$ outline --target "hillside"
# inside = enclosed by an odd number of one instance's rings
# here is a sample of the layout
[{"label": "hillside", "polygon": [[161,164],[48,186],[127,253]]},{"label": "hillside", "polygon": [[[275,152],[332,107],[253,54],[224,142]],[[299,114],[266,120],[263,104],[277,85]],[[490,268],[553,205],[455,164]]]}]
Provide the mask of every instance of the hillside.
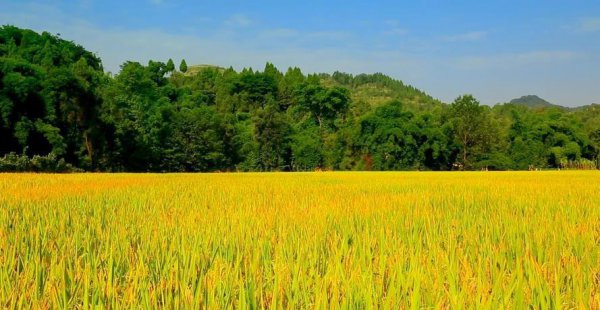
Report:
[{"label": "hillside", "polygon": [[527,95],[519,98],[514,99],[510,101],[511,104],[515,104],[522,105],[532,108],[548,108],[552,107],[564,109],[568,109],[567,108],[559,105],[553,104],[535,95]]},{"label": "hillside", "polygon": [[[337,71],[332,74],[324,73],[317,74],[321,84],[327,87],[339,86],[349,90],[352,101],[360,105],[365,105],[371,108],[380,106],[393,100],[400,100],[404,105],[412,110],[421,111],[427,111],[443,105],[442,102],[434,98],[425,92],[410,85],[405,84],[401,81],[381,73],[352,75],[352,74]],[[198,74],[206,71],[217,70],[221,75],[226,70],[220,66],[203,64],[190,66],[188,70],[184,75],[188,77],[192,77]]]},{"label": "hillside", "polygon": [[408,107],[421,111],[430,109],[439,106],[443,103],[423,91],[381,73],[352,75],[347,73],[336,72],[331,75],[327,74],[321,74],[320,76],[324,84],[330,86],[341,86],[349,89],[351,93],[351,97],[354,102],[365,103],[372,107],[376,107],[393,100],[398,100],[404,103]]},{"label": "hillside", "polygon": [[536,96],[528,96],[488,109],[471,95],[460,96],[449,106],[420,90],[381,73],[355,75],[338,72],[331,74],[304,74],[298,67],[281,71],[269,62],[262,70],[244,69],[239,71],[206,65],[190,66],[185,74],[176,71],[172,62],[150,61],[146,64],[133,61],[126,61],[117,75],[104,74],[100,59],[80,46],[49,34],[6,26],[0,28],[0,171],[64,171],[67,165],[89,171],[173,172],[228,171],[310,171],[318,169],[345,170],[438,170],[465,169],[519,170],[533,166],[546,168],[597,167],[600,156],[600,111],[597,106],[577,109],[535,108],[556,106]]},{"label": "hillside", "polygon": [[185,73],[186,76],[192,76],[206,69],[215,69],[220,72],[224,71],[226,69],[221,67],[213,65],[203,64],[199,64],[201,65],[195,65],[189,66],[186,72]]}]

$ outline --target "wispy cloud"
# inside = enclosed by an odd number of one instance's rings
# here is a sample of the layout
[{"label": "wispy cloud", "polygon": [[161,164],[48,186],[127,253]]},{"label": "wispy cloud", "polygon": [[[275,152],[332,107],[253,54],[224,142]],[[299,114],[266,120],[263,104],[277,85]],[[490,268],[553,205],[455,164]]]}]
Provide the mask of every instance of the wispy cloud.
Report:
[{"label": "wispy cloud", "polygon": [[[505,95],[509,98],[526,93],[539,93],[555,101],[581,104],[597,101],[598,95],[594,83],[599,80],[598,57],[594,52],[599,45],[586,36],[600,32],[600,18],[572,20],[553,44],[540,45],[518,34],[510,37],[495,28],[471,28],[471,32],[462,33],[454,27],[431,33],[427,19],[421,22],[422,28],[412,20],[371,20],[365,24],[343,27],[335,23],[326,23],[296,25],[289,20],[279,21],[268,17],[269,13],[248,11],[242,7],[227,8],[225,12],[203,16],[201,11],[190,18],[176,22],[155,23],[149,28],[147,23],[116,22],[112,24],[66,8],[67,4],[58,4],[48,1],[1,1],[0,24],[13,24],[24,28],[61,34],[62,38],[75,41],[102,58],[106,70],[117,73],[122,63],[129,60],[144,63],[150,60],[185,59],[189,65],[205,63],[223,66],[262,68],[268,60],[283,70],[289,66],[299,66],[305,73],[343,71],[351,73],[382,72],[401,79],[447,101],[454,99],[460,93],[473,92],[485,102],[498,102]],[[147,6],[158,4],[161,12],[180,8],[181,1],[161,0],[144,0]],[[504,51],[513,46],[521,46],[521,50],[510,52],[494,52],[496,44],[501,44]],[[582,42],[564,48],[565,34]],[[90,9],[97,7],[97,0],[76,0],[82,7],[91,3]],[[475,42],[463,48],[449,42]]]},{"label": "wispy cloud", "polygon": [[243,14],[234,14],[225,21],[225,24],[229,26],[240,27],[248,27],[255,23],[254,22],[254,21],[247,16]]},{"label": "wispy cloud", "polygon": [[587,18],[581,20],[576,28],[578,31],[583,32],[600,32],[600,18]]},{"label": "wispy cloud", "polygon": [[402,36],[407,34],[408,32],[408,30],[404,28],[395,27],[397,28],[392,28],[384,32],[385,35],[392,36]]},{"label": "wispy cloud", "polygon": [[[255,35],[246,36],[237,39],[242,40],[251,41],[261,48],[273,50],[289,49],[308,48],[316,50],[329,48],[346,49],[356,41],[350,32],[330,30],[305,31],[288,28],[274,28],[270,29],[259,30]],[[252,39],[248,39],[250,36]]]},{"label": "wispy cloud", "polygon": [[382,23],[388,28],[388,29],[384,31],[384,35],[391,36],[401,36],[405,35],[409,32],[406,28],[402,27],[400,22],[396,20],[387,20]]},{"label": "wispy cloud", "polygon": [[502,68],[511,68],[529,65],[540,64],[545,64],[571,61],[581,57],[581,54],[573,51],[561,50],[542,50],[519,53],[512,53],[483,56],[470,56],[459,58],[454,64],[463,69]]},{"label": "wispy cloud", "polygon": [[335,40],[343,40],[348,39],[351,35],[350,33],[342,31],[317,31],[315,32],[310,32],[305,35],[306,39],[317,40],[326,40],[330,41]]},{"label": "wispy cloud", "polygon": [[400,25],[400,21],[392,19],[388,20],[383,21],[383,25],[385,25],[389,27],[399,27]]},{"label": "wispy cloud", "polygon": [[297,37],[300,33],[296,30],[288,28],[276,28],[274,29],[269,29],[265,30],[260,33],[260,37],[266,39],[275,39],[290,38]]},{"label": "wispy cloud", "polygon": [[90,8],[92,6],[93,0],[79,0],[78,2],[78,6],[81,8]]},{"label": "wispy cloud", "polygon": [[[39,31],[60,32],[63,38],[75,41],[102,58],[106,70],[116,73],[122,63],[129,60],[144,63],[149,60],[186,59],[188,64],[206,63],[237,68],[250,67],[259,68],[269,61],[284,69],[289,66],[299,66],[306,72],[331,72],[338,70],[354,73],[379,71],[391,74],[395,72],[410,72],[402,78],[410,79],[423,62],[401,53],[380,54],[375,50],[358,50],[347,48],[355,39],[350,32],[331,30],[305,31],[289,28],[257,29],[250,27],[246,30],[232,29],[240,26],[257,25],[244,15],[236,15],[216,28],[210,33],[200,36],[184,32],[170,32],[161,28],[130,29],[118,27],[99,27],[84,20],[74,18],[54,7],[38,5],[16,14],[0,13],[0,21],[16,24]],[[49,11],[54,17],[51,22],[43,18]]]},{"label": "wispy cloud", "polygon": [[460,34],[452,35],[451,35],[443,37],[443,40],[449,42],[458,42],[473,41],[477,41],[483,39],[487,36],[487,32],[483,31],[474,31],[470,32]]}]

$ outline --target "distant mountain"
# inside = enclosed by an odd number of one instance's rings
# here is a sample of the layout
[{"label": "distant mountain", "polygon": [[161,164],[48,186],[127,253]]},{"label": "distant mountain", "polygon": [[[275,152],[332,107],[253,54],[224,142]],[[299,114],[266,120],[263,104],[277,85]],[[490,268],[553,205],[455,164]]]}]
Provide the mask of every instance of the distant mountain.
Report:
[{"label": "distant mountain", "polygon": [[527,95],[510,101],[511,104],[523,105],[532,108],[549,108],[553,107],[563,109],[569,109],[566,107],[554,104],[551,103],[535,95]]},{"label": "distant mountain", "polygon": [[571,111],[580,112],[599,112],[600,110],[600,104],[596,103],[591,103],[593,104],[581,106],[572,108],[570,108]]}]

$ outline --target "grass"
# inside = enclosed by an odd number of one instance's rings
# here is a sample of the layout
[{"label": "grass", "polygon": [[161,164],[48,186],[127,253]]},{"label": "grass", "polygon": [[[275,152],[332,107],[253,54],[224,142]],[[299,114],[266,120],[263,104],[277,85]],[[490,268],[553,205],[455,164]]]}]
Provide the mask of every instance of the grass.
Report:
[{"label": "grass", "polygon": [[0,174],[0,307],[5,308],[178,308],[182,309],[213,308],[475,308],[600,308],[600,172],[558,172],[390,173],[184,174],[76,174],[72,175]]}]

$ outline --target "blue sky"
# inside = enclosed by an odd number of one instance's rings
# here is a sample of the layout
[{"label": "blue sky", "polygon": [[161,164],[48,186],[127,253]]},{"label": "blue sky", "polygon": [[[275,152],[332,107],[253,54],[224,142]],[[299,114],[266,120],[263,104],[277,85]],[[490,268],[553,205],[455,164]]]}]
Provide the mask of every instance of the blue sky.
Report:
[{"label": "blue sky", "polygon": [[443,1],[423,0],[401,1],[295,1],[249,0],[227,1],[156,0],[120,1],[83,0],[61,1],[0,0],[0,24],[10,24],[39,31],[46,30],[81,44],[101,57],[106,70],[118,72],[120,64],[127,60],[145,62],[150,59],[161,60],[185,58],[188,64],[213,64],[223,66],[262,68],[267,61],[274,62],[282,71],[289,66],[298,66],[305,72],[332,72],[337,70],[353,73],[382,72],[424,90],[433,96],[447,102],[464,93],[474,94],[482,103],[492,104],[529,94],[536,94],[554,103],[571,106],[600,102],[600,1],[571,0],[567,1],[492,0],[486,1]]}]

